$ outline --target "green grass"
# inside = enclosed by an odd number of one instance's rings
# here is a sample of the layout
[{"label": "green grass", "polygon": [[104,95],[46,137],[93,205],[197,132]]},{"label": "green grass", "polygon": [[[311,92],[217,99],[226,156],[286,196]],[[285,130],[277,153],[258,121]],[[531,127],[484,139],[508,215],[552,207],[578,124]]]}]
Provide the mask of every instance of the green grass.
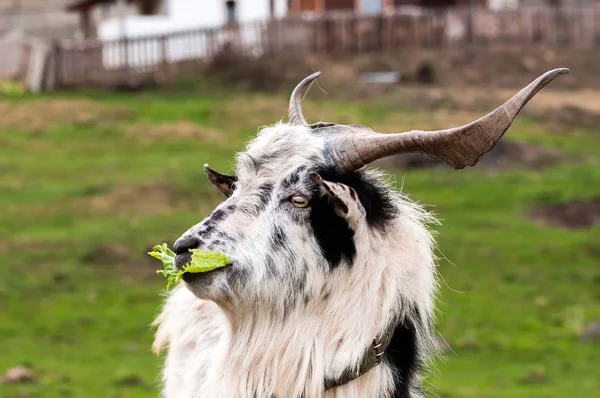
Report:
[{"label": "green grass", "polygon": [[[39,98],[1,99],[0,105],[12,107],[0,119],[0,335],[0,372],[23,363],[34,368],[39,378],[35,384],[0,386],[0,397],[102,397],[127,398],[155,396],[161,360],[150,353],[153,332],[149,326],[159,308],[165,279],[153,272],[161,265],[145,254],[152,245],[174,240],[192,224],[200,220],[220,199],[220,194],[210,187],[201,168],[204,162],[224,172],[232,166],[234,151],[240,150],[261,125],[272,123],[286,115],[286,98],[261,95],[185,95],[148,93],[140,95],[88,94],[86,106],[77,106],[82,95],[53,96],[41,107]],[[552,133],[538,121],[522,117],[515,122],[506,137],[562,149],[579,161],[560,163],[543,171],[515,170],[491,175],[476,171],[410,171],[395,177],[412,198],[431,205],[444,224],[439,229],[439,247],[446,259],[441,261],[440,330],[453,348],[435,367],[427,381],[433,397],[600,397],[600,344],[580,342],[580,327],[600,317],[600,225],[586,230],[565,230],[533,224],[523,214],[537,202],[561,202],[600,196],[600,132],[573,127],[561,134]],[[312,102],[305,100],[305,112],[312,120],[345,121],[384,125],[388,119],[427,127],[428,113],[385,105]],[[181,122],[197,124],[200,134],[191,140]],[[72,109],[59,117],[51,104],[67,102]],[[168,123],[153,139],[144,139],[146,129]],[[17,111],[31,112],[35,120],[15,120]],[[131,134],[134,126],[144,126],[141,133]]]}]

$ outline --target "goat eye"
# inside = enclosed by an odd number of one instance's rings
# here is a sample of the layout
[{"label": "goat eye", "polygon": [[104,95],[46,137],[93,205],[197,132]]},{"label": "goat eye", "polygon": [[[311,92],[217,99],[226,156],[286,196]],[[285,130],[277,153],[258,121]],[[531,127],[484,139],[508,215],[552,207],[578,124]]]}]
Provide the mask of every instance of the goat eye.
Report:
[{"label": "goat eye", "polygon": [[291,201],[294,206],[299,208],[303,208],[307,206],[308,206],[308,199],[304,197],[300,196],[293,196],[292,198],[291,196]]}]

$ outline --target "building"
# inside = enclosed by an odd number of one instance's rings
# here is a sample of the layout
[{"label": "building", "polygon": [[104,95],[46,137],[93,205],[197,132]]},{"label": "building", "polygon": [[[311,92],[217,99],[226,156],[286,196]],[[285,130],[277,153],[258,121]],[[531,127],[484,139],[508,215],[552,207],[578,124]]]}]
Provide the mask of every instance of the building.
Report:
[{"label": "building", "polygon": [[[67,11],[79,14],[81,28],[87,38],[96,37],[103,41],[145,36],[164,35],[178,31],[191,30],[221,26],[230,23],[241,23],[268,19],[273,16],[280,17],[287,14],[287,0],[76,0],[67,7]],[[95,10],[101,7],[113,9],[132,5],[139,10],[134,16],[123,12],[121,16],[107,18],[94,22],[90,17]]]},{"label": "building", "polygon": [[116,19],[121,19],[128,16],[137,15],[147,16],[158,15],[164,12],[163,7],[164,4],[162,0],[124,0],[120,1],[116,0],[74,0],[65,6],[66,12],[78,14],[79,18],[79,28],[82,38],[88,39],[96,37],[97,33],[97,25],[101,23],[105,20]]},{"label": "building", "polygon": [[[234,26],[248,22],[263,21],[273,17],[282,17],[288,14],[288,0],[77,0],[68,6],[69,11],[79,14],[81,27],[85,37],[95,39],[103,43],[132,40],[125,51],[113,51],[108,45],[103,52],[103,62],[106,67],[123,67],[123,63],[129,66],[140,67],[153,64],[159,59],[170,62],[201,58],[206,49],[200,46],[193,48],[174,37],[179,33],[220,27],[229,25]],[[138,8],[136,15],[125,15],[101,19],[95,24],[90,17],[98,7],[118,8],[133,5]],[[220,47],[231,39],[225,34],[218,37],[215,44]],[[253,31],[245,34],[245,40],[250,43],[259,32]],[[143,51],[147,56],[143,60],[132,55]],[[142,45],[134,39],[148,39]]]},{"label": "building", "polygon": [[[27,39],[45,40],[60,39],[71,39],[84,37],[81,26],[79,15],[67,9],[68,5],[75,0],[0,0],[0,37],[7,33],[11,36],[20,35]],[[116,7],[108,7],[104,5],[98,7],[88,15],[90,21],[98,21],[103,18],[107,18],[116,16],[124,11]],[[128,6],[124,13],[132,14],[132,7]]]},{"label": "building", "polygon": [[[288,13],[291,15],[295,14],[316,13],[335,11],[351,11],[363,14],[374,14],[383,12],[384,10],[398,8],[404,6],[431,7],[438,8],[468,6],[472,0],[289,0],[289,9]],[[487,0],[474,0],[473,3],[479,6],[487,6]]]}]

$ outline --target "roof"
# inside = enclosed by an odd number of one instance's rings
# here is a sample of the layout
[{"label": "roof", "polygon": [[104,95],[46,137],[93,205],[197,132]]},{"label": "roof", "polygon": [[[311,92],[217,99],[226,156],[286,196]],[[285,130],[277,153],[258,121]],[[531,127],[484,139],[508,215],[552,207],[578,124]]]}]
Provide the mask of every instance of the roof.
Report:
[{"label": "roof", "polygon": [[[92,8],[99,5],[113,4],[116,3],[116,0],[75,0],[75,1],[67,5],[66,8],[67,11],[78,11]],[[125,0],[130,3],[134,0]]]},{"label": "roof", "polygon": [[[66,6],[66,11],[81,11],[88,10],[94,7],[101,5],[110,5],[115,4],[118,0],[76,0]],[[141,14],[144,15],[152,15],[158,8],[162,0],[124,0],[129,4],[137,4]]]}]

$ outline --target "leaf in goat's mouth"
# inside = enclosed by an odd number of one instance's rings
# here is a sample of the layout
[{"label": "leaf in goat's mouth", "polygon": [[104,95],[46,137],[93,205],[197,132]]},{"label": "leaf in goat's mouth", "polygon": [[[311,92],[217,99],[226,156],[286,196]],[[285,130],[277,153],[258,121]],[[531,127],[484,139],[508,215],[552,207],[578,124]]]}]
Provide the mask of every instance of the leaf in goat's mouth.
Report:
[{"label": "leaf in goat's mouth", "polygon": [[166,243],[161,244],[153,247],[153,251],[148,252],[149,255],[160,260],[163,264],[164,270],[157,270],[157,274],[161,274],[167,278],[167,289],[179,283],[184,273],[202,273],[211,271],[225,266],[232,263],[224,254],[197,249],[189,250],[192,253],[191,262],[186,264],[180,271],[175,267],[175,253],[169,249]]}]

